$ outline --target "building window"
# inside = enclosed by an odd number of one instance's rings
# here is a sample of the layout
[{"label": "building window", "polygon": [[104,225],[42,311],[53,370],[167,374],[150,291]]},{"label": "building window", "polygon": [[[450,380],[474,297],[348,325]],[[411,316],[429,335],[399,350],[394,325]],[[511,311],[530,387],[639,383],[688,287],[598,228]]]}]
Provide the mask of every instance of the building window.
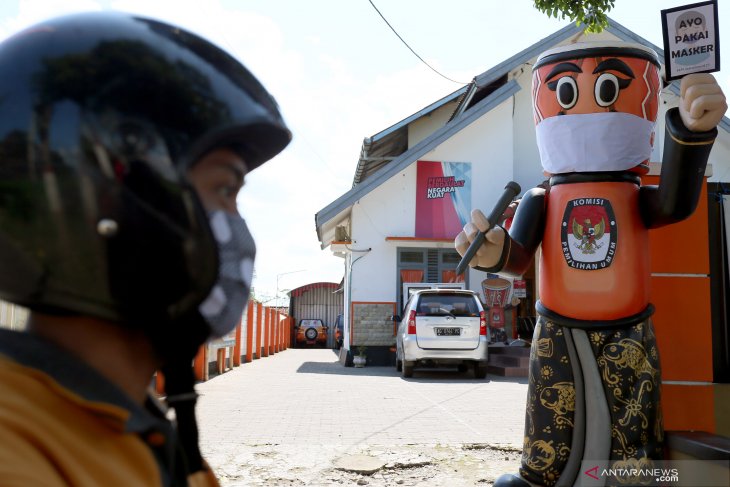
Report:
[{"label": "building window", "polygon": [[398,304],[400,309],[409,297],[404,290],[404,283],[445,283],[464,282],[464,275],[457,276],[455,270],[461,258],[459,254],[453,249],[419,248],[399,248],[397,253],[398,257],[397,269],[398,283]]},{"label": "building window", "polygon": [[441,260],[443,264],[448,265],[453,265],[455,268],[461,260],[461,256],[455,251],[450,251],[446,252],[441,252]]},{"label": "building window", "polygon": [[412,269],[400,269],[400,275],[402,283],[418,283],[423,282],[424,273],[422,270]]},{"label": "building window", "polygon": [[457,275],[455,270],[442,270],[442,277],[441,282],[448,283],[464,282],[464,274]]},{"label": "building window", "polygon": [[424,264],[424,250],[399,250],[399,264]]}]

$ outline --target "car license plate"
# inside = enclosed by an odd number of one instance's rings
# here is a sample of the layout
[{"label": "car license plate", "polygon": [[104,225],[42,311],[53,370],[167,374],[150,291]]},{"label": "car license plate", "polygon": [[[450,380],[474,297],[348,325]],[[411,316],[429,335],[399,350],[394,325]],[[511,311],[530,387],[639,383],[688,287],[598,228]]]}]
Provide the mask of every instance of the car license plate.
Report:
[{"label": "car license plate", "polygon": [[447,328],[435,328],[436,334],[438,336],[460,336],[461,330],[460,328],[456,327],[451,327]]}]

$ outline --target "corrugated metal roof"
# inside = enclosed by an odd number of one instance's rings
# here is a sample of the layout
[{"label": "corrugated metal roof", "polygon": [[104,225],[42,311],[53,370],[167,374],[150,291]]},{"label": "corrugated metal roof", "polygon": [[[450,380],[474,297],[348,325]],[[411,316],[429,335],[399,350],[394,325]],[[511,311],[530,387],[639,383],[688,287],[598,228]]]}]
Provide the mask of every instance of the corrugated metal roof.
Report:
[{"label": "corrugated metal roof", "polygon": [[314,290],[320,289],[327,288],[335,290],[339,288],[339,284],[330,282],[319,282],[317,283],[311,283],[292,290],[288,293],[291,297],[295,297],[300,296],[305,293]]},{"label": "corrugated metal roof", "polygon": [[357,165],[353,182],[353,187],[362,182],[392,160],[403,153],[408,149],[408,125],[414,121],[433,112],[444,105],[457,99],[467,91],[467,85],[442,98],[410,116],[374,135],[363,140],[360,157]]}]

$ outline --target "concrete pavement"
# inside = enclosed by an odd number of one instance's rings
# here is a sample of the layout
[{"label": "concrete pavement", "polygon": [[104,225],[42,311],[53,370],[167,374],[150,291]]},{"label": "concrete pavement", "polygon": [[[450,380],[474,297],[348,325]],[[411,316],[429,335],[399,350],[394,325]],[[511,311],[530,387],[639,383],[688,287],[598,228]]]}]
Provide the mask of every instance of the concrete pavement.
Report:
[{"label": "concrete pavement", "polygon": [[[339,475],[332,465],[347,455],[364,454],[378,458],[387,465],[382,477],[385,486],[388,465],[444,468],[453,449],[471,456],[480,451],[509,452],[507,456],[497,452],[498,460],[507,462],[510,471],[516,469],[523,435],[527,379],[509,379],[493,377],[478,381],[453,369],[417,371],[412,379],[402,379],[393,367],[343,368],[334,352],[327,349],[291,349],[237,368],[197,386],[200,396],[198,413],[203,453],[221,477],[223,485],[336,485],[356,478]],[[410,484],[407,478],[393,482],[405,485],[439,485],[430,472]],[[480,486],[492,480],[491,474],[478,471],[463,482],[455,481],[449,485],[467,485],[481,475]],[[357,480],[377,485],[378,475]],[[474,464],[479,467],[480,459],[474,456]]]}]

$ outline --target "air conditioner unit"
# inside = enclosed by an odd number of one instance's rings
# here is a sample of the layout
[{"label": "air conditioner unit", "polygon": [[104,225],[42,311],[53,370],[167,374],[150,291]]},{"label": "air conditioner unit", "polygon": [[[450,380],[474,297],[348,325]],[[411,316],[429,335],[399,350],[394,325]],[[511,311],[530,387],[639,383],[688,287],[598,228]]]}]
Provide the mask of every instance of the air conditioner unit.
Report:
[{"label": "air conditioner unit", "polygon": [[336,227],[335,232],[335,241],[341,242],[350,241],[350,238],[347,230],[347,226],[341,225]]}]

